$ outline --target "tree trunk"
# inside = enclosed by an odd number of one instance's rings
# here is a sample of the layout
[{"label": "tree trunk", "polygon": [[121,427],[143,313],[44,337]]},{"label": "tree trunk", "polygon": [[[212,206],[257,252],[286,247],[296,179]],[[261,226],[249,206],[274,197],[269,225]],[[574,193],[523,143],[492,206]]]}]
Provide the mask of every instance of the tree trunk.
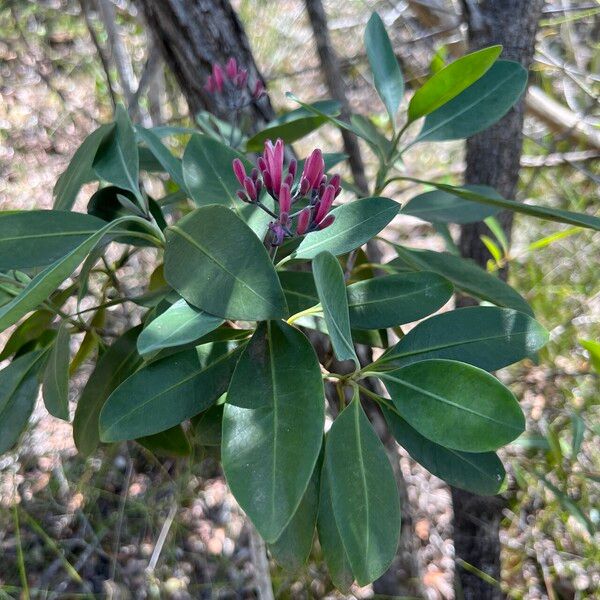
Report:
[{"label": "tree trunk", "polygon": [[[537,27],[543,0],[463,0],[469,31],[470,50],[499,43],[504,47],[502,58],[518,61],[528,69],[533,57]],[[469,139],[467,143],[467,164],[465,183],[490,185],[507,198],[514,198],[518,180],[522,142],[524,102],[520,101],[499,123]],[[505,501],[500,497],[481,497],[452,487],[454,514],[454,540],[456,557],[500,581],[500,551],[499,528]],[[459,246],[462,256],[471,258],[484,267],[490,255],[480,239],[481,234],[490,234],[484,223],[462,225]],[[458,565],[457,575],[466,600],[484,600],[504,597],[500,589]],[[509,238],[512,222],[512,212],[504,212],[497,217]]]},{"label": "tree trunk", "polygon": [[[235,57],[239,65],[249,70],[249,82],[264,80],[257,67],[244,29],[228,0],[138,0],[138,5],[152,31],[166,63],[171,69],[179,83],[192,115],[204,109],[227,121],[230,117],[226,108],[203,88],[214,63],[225,64],[230,57]],[[249,106],[250,116],[256,130],[276,116],[267,96]]]},{"label": "tree trunk", "polygon": [[[325,11],[321,0],[305,0],[307,11],[312,28],[322,70],[329,92],[333,98],[341,102],[341,115],[344,120],[349,120],[350,111],[345,84],[341,74],[337,55],[331,45]],[[344,145],[348,158],[354,182],[363,194],[368,193],[368,185],[365,175],[359,144],[355,135],[348,131],[341,130]]]}]

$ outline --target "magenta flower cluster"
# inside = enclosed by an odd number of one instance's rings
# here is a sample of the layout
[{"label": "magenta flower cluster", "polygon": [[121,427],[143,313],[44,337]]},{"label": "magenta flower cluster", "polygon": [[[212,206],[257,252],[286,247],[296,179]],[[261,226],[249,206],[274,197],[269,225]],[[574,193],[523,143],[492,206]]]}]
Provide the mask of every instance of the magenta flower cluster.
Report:
[{"label": "magenta flower cluster", "polygon": [[[263,154],[258,158],[256,167],[248,174],[241,160],[235,159],[232,165],[234,173],[242,188],[236,193],[242,201],[256,205],[270,214],[274,219],[269,226],[272,246],[280,246],[286,238],[303,235],[312,231],[324,229],[333,223],[335,216],[329,213],[334,200],[341,191],[341,177],[336,174],[329,179],[325,174],[325,166],[321,150],[315,148],[305,162],[299,179],[296,183],[297,161],[292,159],[284,169],[284,160],[285,150],[283,141],[279,139],[274,143],[270,140],[266,140]],[[263,189],[273,198],[278,209],[276,214],[261,202],[260,197]],[[306,205],[293,213],[291,206],[297,202]]]},{"label": "magenta flower cluster", "polygon": [[215,63],[212,67],[212,73],[207,79],[205,86],[206,91],[212,94],[217,93],[223,95],[239,95],[240,92],[249,93],[252,99],[258,99],[266,93],[262,81],[257,80],[250,90],[248,83],[248,70],[239,67],[235,58],[231,57],[224,67]]}]

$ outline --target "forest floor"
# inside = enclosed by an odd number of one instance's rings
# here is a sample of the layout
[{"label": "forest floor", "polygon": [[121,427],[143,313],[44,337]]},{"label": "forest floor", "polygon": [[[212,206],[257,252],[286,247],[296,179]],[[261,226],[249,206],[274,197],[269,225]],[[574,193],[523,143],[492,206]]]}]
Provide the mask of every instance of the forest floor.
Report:
[{"label": "forest floor", "polygon": [[[246,520],[228,491],[213,455],[199,453],[188,460],[160,459],[134,443],[105,448],[86,461],[76,454],[70,425],[51,417],[39,401],[29,429],[14,452],[0,458],[0,598],[23,598],[25,586],[34,598],[108,597],[115,598],[255,598],[250,532]],[[599,235],[580,230],[535,250],[530,244],[565,228],[517,218],[511,252],[511,281],[531,303],[539,320],[551,331],[551,340],[536,366],[530,361],[499,373],[521,399],[528,423],[526,436],[508,448],[503,457],[510,475],[502,526],[503,560],[502,586],[511,598],[533,599],[600,598],[600,539],[589,532],[589,523],[600,526],[600,464],[598,382],[578,339],[600,339],[600,290],[598,280]],[[23,2],[23,39],[11,24],[11,14],[0,14],[0,81],[0,209],[50,208],[53,184],[86,134],[111,115],[96,56],[73,1],[42,2],[32,24],[33,2]],[[448,487],[398,450],[397,462],[406,485],[405,512],[410,521],[411,543],[402,551],[416,561],[416,579],[408,581],[401,565],[395,574],[396,596],[443,600],[461,597],[453,586],[452,509]],[[309,101],[327,96],[299,1],[285,1],[274,11],[265,4],[248,0],[239,5],[260,65],[270,79],[270,92],[277,108],[292,108],[282,93],[291,89]],[[594,202],[600,170],[589,163],[577,169],[564,165],[523,170],[519,197],[579,211]],[[305,573],[291,576],[272,563],[271,572],[276,598],[337,598],[315,549]],[[448,174],[448,181],[459,181],[464,160],[460,143],[421,147],[407,157],[407,169],[416,176]],[[338,10],[331,23],[335,45],[345,58],[361,55],[361,31],[371,3],[355,1]],[[353,110],[383,119],[368,87],[365,62],[352,60],[347,71]],[[415,74],[426,71],[433,47],[408,43],[419,34],[413,17],[394,30],[399,47],[406,43],[406,60]],[[390,233],[412,246],[441,248],[442,242],[431,227],[414,219],[395,222]],[[525,152],[529,157],[544,156],[550,144],[554,150],[574,149],[572,140],[557,143],[541,122],[527,118]],[[339,133],[325,127],[297,145],[300,156],[315,145],[340,151]],[[134,26],[134,16],[124,14],[122,24],[137,64],[143,64],[145,38]],[[182,103],[171,98],[164,119],[178,118]],[[352,589],[352,598],[372,597],[376,592],[371,587]],[[549,74],[546,88],[560,90],[562,74]],[[394,190],[396,200],[410,198],[416,188]],[[143,278],[131,269],[129,286],[143,286]],[[137,317],[116,308],[114,317],[131,321]],[[84,211],[89,189],[82,191],[79,209]],[[284,45],[278,41],[283,28],[291,32]],[[157,543],[162,531],[168,533],[164,546]],[[84,367],[78,377],[81,384],[89,374]],[[143,255],[138,266],[142,274],[147,266]],[[80,385],[71,390],[75,400]]]}]

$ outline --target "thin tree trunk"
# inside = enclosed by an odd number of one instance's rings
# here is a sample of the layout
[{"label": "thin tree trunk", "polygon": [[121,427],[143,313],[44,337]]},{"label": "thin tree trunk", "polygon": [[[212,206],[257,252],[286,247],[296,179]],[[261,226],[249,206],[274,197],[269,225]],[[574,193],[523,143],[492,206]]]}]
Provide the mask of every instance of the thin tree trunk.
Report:
[{"label": "thin tree trunk", "polygon": [[[341,115],[344,120],[349,119],[350,109],[346,93],[346,87],[342,77],[337,56],[331,44],[327,23],[327,18],[321,0],[305,0],[307,11],[312,28],[321,65],[322,72],[331,96],[341,103]],[[368,191],[368,185],[365,175],[359,144],[355,135],[343,129],[341,134],[355,184],[365,195]]]},{"label": "thin tree trunk", "polygon": [[[235,57],[240,65],[248,69],[250,82],[264,80],[257,67],[244,29],[228,0],[138,0],[138,5],[153,33],[165,61],[176,77],[193,115],[202,110],[207,110],[225,120],[229,120],[228,110],[215,97],[204,89],[204,85],[214,63],[225,64],[230,57]],[[249,108],[253,125],[257,129],[274,118],[275,114],[268,98],[263,97]]]},{"label": "thin tree trunk", "polygon": [[[500,43],[504,48],[502,57],[519,62],[528,69],[533,57],[537,25],[544,0],[463,0],[469,31],[470,50]],[[501,121],[485,131],[474,136],[467,141],[467,165],[465,177],[466,183],[486,184],[496,188],[505,198],[514,198],[518,180],[522,142],[524,104],[521,100]],[[501,497],[481,497],[452,487],[454,514],[454,541],[456,557],[500,581],[500,552],[499,529],[505,502]],[[460,253],[484,266],[490,256],[480,238],[482,234],[490,234],[484,223],[462,225],[459,243]],[[479,576],[461,567],[459,562],[457,573],[465,600],[481,600],[502,598],[503,594],[499,587],[489,584]],[[512,222],[512,212],[505,212],[497,216],[509,238]]]}]

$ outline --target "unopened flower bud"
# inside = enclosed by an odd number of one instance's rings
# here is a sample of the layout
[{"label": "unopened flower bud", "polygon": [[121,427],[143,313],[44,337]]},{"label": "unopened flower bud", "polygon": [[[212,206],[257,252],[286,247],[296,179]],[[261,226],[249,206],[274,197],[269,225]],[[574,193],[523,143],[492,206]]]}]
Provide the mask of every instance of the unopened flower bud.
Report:
[{"label": "unopened flower bud", "polygon": [[322,221],[318,224],[318,230],[322,230],[328,227],[333,223],[335,219],[334,215],[330,214]]},{"label": "unopened flower bud", "polygon": [[308,229],[310,222],[311,211],[310,208],[303,208],[298,215],[297,234],[300,235],[304,235]]},{"label": "unopened flower bud", "polygon": [[242,162],[239,158],[235,158],[232,163],[232,167],[235,175],[239,182],[243,186],[244,184],[244,180],[246,177],[246,171],[244,166]]},{"label": "unopened flower bud", "polygon": [[232,56],[228,61],[225,68],[225,71],[228,77],[232,80],[233,80],[237,73],[238,72],[236,59]]}]

